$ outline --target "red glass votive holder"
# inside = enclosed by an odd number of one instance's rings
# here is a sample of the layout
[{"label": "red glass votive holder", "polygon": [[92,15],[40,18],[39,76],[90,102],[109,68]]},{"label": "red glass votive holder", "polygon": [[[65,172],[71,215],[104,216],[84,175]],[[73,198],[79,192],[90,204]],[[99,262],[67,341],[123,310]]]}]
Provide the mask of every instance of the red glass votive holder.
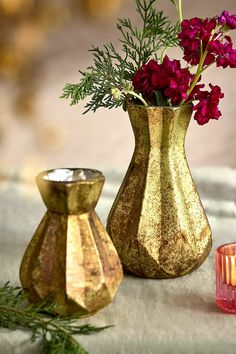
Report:
[{"label": "red glass votive holder", "polygon": [[221,246],[216,250],[215,257],[216,282],[216,302],[219,307],[224,310],[230,313],[236,313],[236,241],[235,243],[227,244]]}]

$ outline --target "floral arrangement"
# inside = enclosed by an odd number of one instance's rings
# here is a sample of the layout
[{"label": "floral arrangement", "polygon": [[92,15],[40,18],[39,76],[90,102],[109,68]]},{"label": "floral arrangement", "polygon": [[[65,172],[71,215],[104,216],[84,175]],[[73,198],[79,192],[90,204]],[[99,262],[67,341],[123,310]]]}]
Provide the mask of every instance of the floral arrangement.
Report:
[{"label": "floral arrangement", "polygon": [[[215,17],[203,19],[199,18],[183,19],[181,0],[169,0],[178,9],[179,21],[173,24],[168,17],[165,17],[162,11],[157,11],[154,5],[157,0],[136,0],[136,9],[142,20],[142,27],[138,28],[132,24],[130,19],[118,19],[117,28],[121,32],[122,54],[117,51],[111,43],[100,48],[92,47],[91,51],[95,63],[85,72],[81,72],[82,78],[78,84],[66,84],[62,98],[71,98],[71,104],[75,104],[91,95],[89,102],[85,105],[86,109],[85,113],[91,110],[95,112],[100,107],[111,108],[121,106],[125,109],[128,101],[133,101],[131,103],[146,106],[168,106],[172,107],[191,104],[195,113],[194,118],[201,126],[207,123],[212,119],[218,120],[221,115],[219,108],[219,102],[224,96],[219,86],[210,84],[208,90],[204,89],[205,85],[201,83],[202,75],[212,64],[224,68],[236,68],[236,53],[229,32],[236,29],[236,15],[225,11]],[[185,67],[181,66],[180,60],[171,60],[166,53],[170,47],[179,47],[183,52],[183,59],[186,63]]]}]

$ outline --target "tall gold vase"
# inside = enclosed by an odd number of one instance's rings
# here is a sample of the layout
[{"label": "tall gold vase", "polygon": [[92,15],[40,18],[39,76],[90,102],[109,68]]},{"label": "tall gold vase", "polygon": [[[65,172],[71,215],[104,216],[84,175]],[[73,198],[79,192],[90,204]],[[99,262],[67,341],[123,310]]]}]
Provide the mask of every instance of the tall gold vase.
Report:
[{"label": "tall gold vase", "polygon": [[176,108],[160,107],[151,107],[147,108],[135,105],[129,105],[128,110],[135,137],[135,148],[132,160],[109,215],[107,225],[108,232],[117,250],[125,269],[141,277],[156,278],[170,278],[184,275],[199,267],[208,255],[212,247],[211,231],[206,215],[192,178],[185,155],[185,138],[192,112],[192,106],[185,106]]}]

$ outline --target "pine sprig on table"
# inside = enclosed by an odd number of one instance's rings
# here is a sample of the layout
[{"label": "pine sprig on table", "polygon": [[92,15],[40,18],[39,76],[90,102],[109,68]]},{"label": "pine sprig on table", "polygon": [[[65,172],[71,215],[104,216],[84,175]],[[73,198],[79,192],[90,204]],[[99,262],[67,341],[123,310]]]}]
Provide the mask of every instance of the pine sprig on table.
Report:
[{"label": "pine sprig on table", "polygon": [[42,354],[88,354],[74,338],[73,335],[87,335],[99,332],[110,327],[96,327],[90,324],[78,325],[78,320],[72,317],[63,318],[55,314],[55,309],[56,305],[45,301],[38,304],[28,304],[26,299],[27,295],[25,291],[18,287],[12,287],[7,282],[4,286],[0,287],[0,327],[6,328],[12,330],[23,328],[32,332],[31,340],[33,342],[41,339],[43,347]]},{"label": "pine sprig on table", "polygon": [[[121,35],[122,55],[115,49],[112,43],[105,45],[101,48],[97,47],[92,47],[91,51],[93,58],[93,65],[87,68],[88,72],[81,72],[82,78],[78,84],[66,84],[62,98],[70,99],[73,106],[85,98],[91,96],[90,100],[85,106],[86,110],[84,113],[91,111],[95,112],[97,109],[102,107],[111,109],[123,105],[125,97],[134,96],[142,101],[142,96],[134,93],[132,85],[132,78],[139,68],[151,58],[159,59],[163,57],[168,48],[178,45],[178,39],[177,34],[180,28],[179,23],[172,24],[168,17],[166,17],[154,7],[155,0],[135,0],[137,12],[141,18],[142,24],[141,28],[134,26],[130,19],[118,19],[117,28]],[[170,1],[176,5],[175,1],[171,0]]]}]

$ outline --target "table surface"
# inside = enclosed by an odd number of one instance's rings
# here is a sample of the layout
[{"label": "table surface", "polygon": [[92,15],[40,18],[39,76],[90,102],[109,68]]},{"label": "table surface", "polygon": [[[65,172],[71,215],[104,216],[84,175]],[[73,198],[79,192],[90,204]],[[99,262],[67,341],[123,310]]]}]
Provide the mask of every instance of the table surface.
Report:
[{"label": "table surface", "polygon": [[[234,201],[236,193],[236,174],[233,169],[223,168],[199,168],[192,171],[200,195],[208,215],[213,232],[213,248],[211,254],[202,266],[194,272],[184,277],[170,280],[157,280],[143,279],[126,275],[120,287],[113,303],[92,317],[81,321],[101,326],[108,325],[116,326],[101,333],[88,336],[81,336],[77,338],[84,347],[91,354],[168,354],[172,353],[189,354],[236,354],[236,316],[225,314],[215,306],[214,259],[214,251],[218,245],[236,240],[236,210]],[[35,185],[29,185],[12,177],[0,182],[0,224],[1,228],[0,243],[0,284],[4,284],[9,279],[14,286],[19,284],[18,272],[22,255],[45,211],[45,208]],[[33,345],[29,342],[30,335],[25,331],[16,331],[0,330],[0,354],[35,354],[40,353],[40,342]],[[97,211],[104,223],[113,200],[122,179],[123,173],[115,171],[106,171],[107,180],[102,196],[98,205]]]}]

